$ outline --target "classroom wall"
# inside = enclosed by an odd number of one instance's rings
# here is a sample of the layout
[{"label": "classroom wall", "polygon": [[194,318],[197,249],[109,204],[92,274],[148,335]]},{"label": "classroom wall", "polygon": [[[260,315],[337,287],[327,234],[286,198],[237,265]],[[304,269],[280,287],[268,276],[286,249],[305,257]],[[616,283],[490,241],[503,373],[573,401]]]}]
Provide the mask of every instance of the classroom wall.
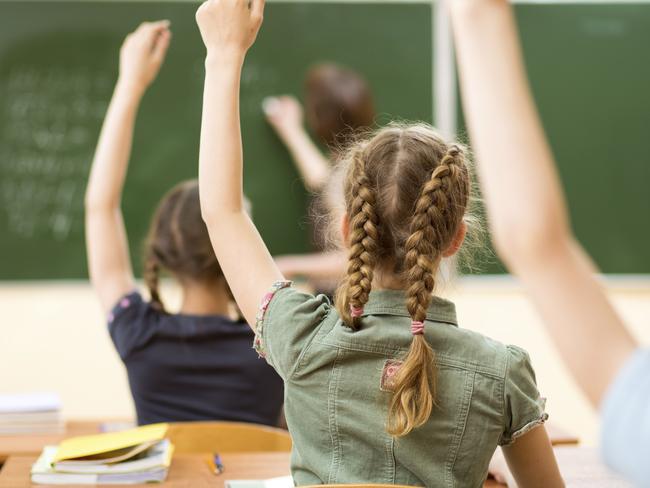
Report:
[{"label": "classroom wall", "polygon": [[[0,330],[0,393],[41,390],[55,390],[62,395],[65,418],[129,418],[133,416],[133,408],[124,369],[111,344],[99,306],[88,284],[81,282],[4,283],[0,283],[0,308],[3,312]],[[448,286],[445,294],[456,302],[461,325],[503,341],[521,346],[529,351],[537,372],[540,389],[548,399],[547,407],[553,421],[579,435],[588,445],[597,442],[598,428],[597,415],[571,379],[534,311],[519,286],[509,277],[486,277],[465,279]],[[650,277],[642,278],[609,279],[608,286],[611,297],[633,332],[643,343],[650,344]],[[179,294],[167,284],[162,291],[169,305],[178,304]]]}]

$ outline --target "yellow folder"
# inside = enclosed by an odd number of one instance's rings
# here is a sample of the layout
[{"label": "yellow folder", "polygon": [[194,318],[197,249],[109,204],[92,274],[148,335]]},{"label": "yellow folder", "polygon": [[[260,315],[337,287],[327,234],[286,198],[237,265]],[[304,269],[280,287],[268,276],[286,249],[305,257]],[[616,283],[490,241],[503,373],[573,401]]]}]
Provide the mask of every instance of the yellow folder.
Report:
[{"label": "yellow folder", "polygon": [[165,436],[169,425],[165,423],[158,423],[144,426],[124,431],[77,437],[67,439],[61,442],[53,461],[54,462],[85,457],[127,448],[139,445],[139,444],[162,440]]}]

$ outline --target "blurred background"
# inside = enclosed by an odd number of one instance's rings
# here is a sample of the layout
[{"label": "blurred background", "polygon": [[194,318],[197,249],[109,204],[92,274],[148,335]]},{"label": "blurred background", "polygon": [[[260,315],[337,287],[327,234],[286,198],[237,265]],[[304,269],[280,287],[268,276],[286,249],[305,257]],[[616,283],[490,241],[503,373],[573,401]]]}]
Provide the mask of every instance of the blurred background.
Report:
[{"label": "blurred background", "polygon": [[[197,1],[12,1],[0,0],[0,311],[0,393],[43,390],[60,392],[65,418],[133,418],[133,410],[124,369],[108,337],[104,318],[88,283],[83,236],[83,193],[99,131],[116,77],[121,40],[143,20],[169,19],[174,36],[164,67],[141,105],[123,203],[134,268],[140,269],[142,243],[154,205],[175,182],[196,176],[204,52],[194,20]],[[577,235],[603,272],[603,282],[635,336],[650,345],[650,192],[650,144],[650,63],[646,57],[650,40],[650,2],[516,2],[516,11],[532,86],[559,165]],[[287,152],[266,122],[261,106],[265,97],[283,92],[302,98],[303,77],[312,65],[324,61],[340,63],[361,73],[371,84],[379,125],[394,119],[425,120],[466,140],[448,29],[434,2],[269,2],[261,34],[246,61],[242,88],[242,123],[245,151],[245,192],[252,202],[254,218],[273,254],[309,251],[308,196]],[[505,274],[498,260],[487,251],[441,292],[457,302],[461,325],[529,350],[552,419],[587,443],[595,443],[598,431],[597,417],[566,371],[518,283]],[[178,290],[168,285],[163,292],[167,301],[179,303]]]}]

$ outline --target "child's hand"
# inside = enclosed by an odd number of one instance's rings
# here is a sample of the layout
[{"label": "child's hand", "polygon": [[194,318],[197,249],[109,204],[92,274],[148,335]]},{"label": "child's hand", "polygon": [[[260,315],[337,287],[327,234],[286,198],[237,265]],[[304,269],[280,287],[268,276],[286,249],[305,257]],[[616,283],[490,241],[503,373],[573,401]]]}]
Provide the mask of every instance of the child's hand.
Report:
[{"label": "child's hand", "polygon": [[168,20],[154,22],[144,22],[133,32],[127,36],[120,49],[120,71],[119,80],[120,84],[125,85],[131,90],[135,90],[143,93],[156,77],[164,60],[171,37]]},{"label": "child's hand", "polygon": [[213,54],[239,57],[243,56],[255,40],[263,19],[264,0],[207,0],[197,10],[196,19],[204,43],[209,55]]},{"label": "child's hand", "polygon": [[265,99],[263,103],[263,109],[267,119],[270,124],[278,133],[283,134],[297,128],[302,128],[303,124],[303,110],[301,104],[293,96],[281,96],[279,97],[270,97]]}]

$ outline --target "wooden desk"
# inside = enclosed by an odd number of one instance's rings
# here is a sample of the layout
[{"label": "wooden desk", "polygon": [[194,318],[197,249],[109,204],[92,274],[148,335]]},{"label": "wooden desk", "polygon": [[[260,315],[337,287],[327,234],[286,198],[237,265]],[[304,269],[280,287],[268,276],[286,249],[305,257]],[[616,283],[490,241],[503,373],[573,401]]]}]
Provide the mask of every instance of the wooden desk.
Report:
[{"label": "wooden desk", "polygon": [[[167,481],[162,486],[166,488],[223,488],[225,479],[263,479],[287,475],[289,471],[290,459],[288,453],[253,453],[249,454],[224,454],[223,458],[226,471],[223,475],[215,476],[208,469],[204,455],[178,455],[174,457]],[[563,446],[556,448],[556,454],[567,488],[631,488],[631,485],[625,482],[605,468],[600,461],[597,450],[593,448],[587,448]],[[0,488],[44,487],[48,485],[31,485],[29,474],[31,466],[36,460],[36,456],[11,456],[0,473]],[[494,488],[504,486],[488,479],[483,488]],[[134,487],[151,488],[152,485],[129,485]]]},{"label": "wooden desk", "polygon": [[[226,479],[263,479],[289,475],[290,471],[290,453],[248,453],[246,454],[223,454],[223,461],[226,471],[221,475],[214,475],[208,468],[205,455],[178,455],[174,456],[167,480],[161,485],[165,488],[222,488]],[[57,485],[34,485],[30,483],[30,468],[37,458],[34,456],[10,456],[0,473],[0,488],[47,487],[53,487]],[[140,485],[127,485],[134,488],[152,488],[150,483]],[[97,486],[95,485],[75,485],[79,486]]]}]

